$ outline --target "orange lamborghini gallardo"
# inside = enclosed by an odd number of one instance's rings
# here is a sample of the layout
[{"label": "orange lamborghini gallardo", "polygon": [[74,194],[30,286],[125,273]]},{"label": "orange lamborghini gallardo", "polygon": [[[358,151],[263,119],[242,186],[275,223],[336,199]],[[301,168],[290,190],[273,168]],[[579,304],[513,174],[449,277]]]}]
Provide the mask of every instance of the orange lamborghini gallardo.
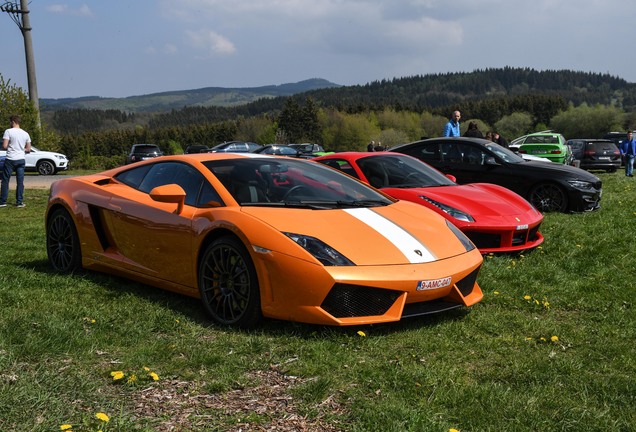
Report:
[{"label": "orange lamborghini gallardo", "polygon": [[161,157],[95,174],[58,180],[52,185],[45,218],[47,254],[51,265],[56,271],[67,272],[82,268],[113,274],[201,299],[207,313],[218,324],[246,327],[253,326],[263,317],[331,325],[356,325],[385,322],[472,305],[481,300],[482,293],[476,279],[482,262],[481,254],[464,234],[438,214],[417,204],[396,200],[342,173],[312,161],[250,154],[209,153]]}]

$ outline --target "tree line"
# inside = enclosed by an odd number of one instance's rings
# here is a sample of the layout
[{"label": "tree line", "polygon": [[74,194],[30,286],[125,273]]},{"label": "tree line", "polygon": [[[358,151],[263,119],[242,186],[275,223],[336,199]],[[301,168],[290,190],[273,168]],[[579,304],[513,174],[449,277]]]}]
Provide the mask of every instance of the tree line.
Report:
[{"label": "tree line", "polygon": [[[371,139],[389,146],[440,134],[451,112],[457,109],[461,111],[464,124],[474,120],[483,131],[496,130],[509,140],[529,132],[551,128],[564,134],[566,138],[599,137],[609,130],[623,130],[636,126],[634,86],[621,79],[607,75],[565,71],[538,72],[531,69],[505,68],[462,73],[437,74],[378,81],[366,85],[320,89],[286,97],[266,98],[236,107],[197,106],[153,114],[82,109],[47,112],[43,119],[41,147],[66,153],[75,168],[107,168],[121,164],[132,144],[150,142],[160,145],[166,154],[181,153],[188,145],[201,144],[209,146],[228,140],[241,140],[268,143],[316,142],[331,150],[363,150]],[[0,86],[7,88],[7,84],[0,80]]]}]

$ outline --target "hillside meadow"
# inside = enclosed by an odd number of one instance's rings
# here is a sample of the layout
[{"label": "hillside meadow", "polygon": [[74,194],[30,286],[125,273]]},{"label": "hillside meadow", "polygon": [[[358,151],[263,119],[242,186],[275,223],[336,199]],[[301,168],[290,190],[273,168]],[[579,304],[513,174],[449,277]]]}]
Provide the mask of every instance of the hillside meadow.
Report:
[{"label": "hillside meadow", "polygon": [[485,295],[483,301],[472,308],[385,325],[335,328],[267,320],[254,330],[242,331],[215,326],[206,318],[198,301],[108,275],[88,272],[65,275],[53,273],[47,263],[43,217],[47,199],[46,189],[26,190],[26,208],[0,208],[0,430],[5,431],[281,431],[636,431],[636,344],[635,271],[636,182],[620,173],[598,174],[605,183],[601,210],[590,214],[547,214],[542,229],[546,241],[541,248],[521,255],[485,256],[479,280]]}]

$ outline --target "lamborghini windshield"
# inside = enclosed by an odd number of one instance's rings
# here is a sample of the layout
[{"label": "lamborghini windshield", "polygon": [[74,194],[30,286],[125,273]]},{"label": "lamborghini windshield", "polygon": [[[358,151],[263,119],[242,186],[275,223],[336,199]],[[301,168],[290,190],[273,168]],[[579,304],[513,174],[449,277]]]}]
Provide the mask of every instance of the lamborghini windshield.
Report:
[{"label": "lamborghini windshield", "polygon": [[392,203],[393,201],[364,184],[321,164],[304,160],[273,157],[250,157],[209,161],[204,162],[205,166],[216,176],[238,203],[242,205],[292,206],[319,208],[384,206]]}]

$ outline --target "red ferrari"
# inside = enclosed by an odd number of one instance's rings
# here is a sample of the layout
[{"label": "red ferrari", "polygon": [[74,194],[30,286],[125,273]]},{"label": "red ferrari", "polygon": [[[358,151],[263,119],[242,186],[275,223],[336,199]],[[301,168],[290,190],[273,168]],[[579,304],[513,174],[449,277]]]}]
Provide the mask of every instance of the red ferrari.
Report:
[{"label": "red ferrari", "polygon": [[482,254],[519,252],[540,246],[544,239],[539,229],[544,216],[522,197],[506,188],[494,184],[478,183],[463,185],[456,184],[451,176],[446,176],[425,163],[410,156],[389,152],[368,153],[364,152],[342,152],[319,157],[314,160],[337,169],[363,181],[381,190],[392,197],[421,204],[435,211],[450,221],[470,238]]}]

